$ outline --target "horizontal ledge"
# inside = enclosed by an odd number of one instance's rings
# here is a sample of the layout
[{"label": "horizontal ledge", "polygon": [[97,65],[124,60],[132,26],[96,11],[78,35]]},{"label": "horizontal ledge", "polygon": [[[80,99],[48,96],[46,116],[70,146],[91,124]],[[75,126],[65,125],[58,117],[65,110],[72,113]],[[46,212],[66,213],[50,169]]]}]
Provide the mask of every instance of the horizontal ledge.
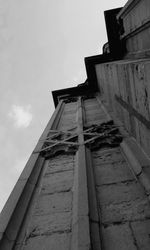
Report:
[{"label": "horizontal ledge", "polygon": [[150,27],[150,18],[148,19],[141,25],[135,28],[129,32],[122,35],[121,38],[121,39],[125,39],[126,40],[131,37],[137,34],[146,29]]},{"label": "horizontal ledge", "polygon": [[123,16],[124,16],[130,11],[137,5],[139,1],[142,1],[140,0],[128,0],[128,1],[121,10],[118,14],[117,17],[118,19]]}]

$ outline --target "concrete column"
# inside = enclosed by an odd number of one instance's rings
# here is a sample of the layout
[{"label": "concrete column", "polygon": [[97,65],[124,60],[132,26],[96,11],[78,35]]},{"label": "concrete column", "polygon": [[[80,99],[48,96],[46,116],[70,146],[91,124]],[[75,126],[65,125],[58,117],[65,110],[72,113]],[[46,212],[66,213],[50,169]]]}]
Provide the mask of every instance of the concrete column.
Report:
[{"label": "concrete column", "polygon": [[76,157],[77,157],[76,162],[74,178],[73,202],[73,210],[72,229],[72,233],[71,250],[87,250],[91,249],[90,237],[89,228],[89,217],[88,196],[87,182],[86,161],[86,155],[84,142],[83,129],[83,114],[81,97],[79,97],[78,102],[77,118],[78,128],[78,134],[79,148]]},{"label": "concrete column", "polygon": [[95,178],[94,174],[92,158],[90,149],[86,148],[86,153],[87,167],[87,171],[88,189],[89,207],[89,211],[90,229],[91,241],[92,249],[96,250],[100,250],[103,248],[101,248],[100,229],[100,218],[98,209],[97,198],[95,182]]}]

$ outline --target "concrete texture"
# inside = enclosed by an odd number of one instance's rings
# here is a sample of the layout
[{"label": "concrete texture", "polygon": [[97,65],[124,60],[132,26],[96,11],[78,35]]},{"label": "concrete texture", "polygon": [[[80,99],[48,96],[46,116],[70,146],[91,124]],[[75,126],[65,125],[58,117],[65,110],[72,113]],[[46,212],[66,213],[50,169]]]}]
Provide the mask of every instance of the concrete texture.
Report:
[{"label": "concrete texture", "polygon": [[54,174],[46,174],[48,175],[44,176],[42,190],[42,194],[49,194],[61,192],[66,192],[70,190],[71,190],[73,181],[73,171],[64,171],[62,172],[57,172]]},{"label": "concrete texture", "polygon": [[[123,199],[120,201],[113,201],[112,205],[111,203],[109,203],[104,205],[100,203],[100,211],[102,215],[102,220],[104,224],[115,223],[126,221],[140,220],[150,216],[150,208],[148,200],[146,200],[146,196],[144,200],[140,196],[134,199],[134,197],[130,200],[128,199],[124,201]],[[105,193],[108,195],[110,195],[110,193]]]},{"label": "concrete texture", "polygon": [[[6,250],[91,250],[146,250],[150,249],[150,170],[150,161],[146,156],[150,156],[150,100],[150,90],[149,86],[150,70],[150,59],[137,60],[128,60],[114,61],[93,66],[93,73],[95,68],[101,97],[88,95],[68,99],[60,102],[57,108],[27,164],[2,214],[0,221],[0,250]],[[150,50],[149,40],[150,36],[150,27],[149,23],[150,9],[149,0],[130,0],[122,10],[119,15],[122,19],[125,31],[122,35],[126,41],[127,51],[133,53],[142,50],[144,54]],[[45,154],[39,154],[47,137],[54,134],[52,130],[78,133],[75,140],[79,143],[72,152],[67,141],[63,148],[61,143],[55,145],[55,149]],[[84,129],[97,125],[102,126],[103,122],[108,124],[111,119],[115,121],[115,115],[119,118],[121,125],[116,125],[115,130],[120,129],[122,136],[118,132],[110,135],[108,129],[99,137],[92,139],[93,134],[84,136]],[[113,137],[122,139],[113,144]],[[111,111],[112,117],[107,113],[107,109]],[[108,108],[104,108],[101,98]],[[64,133],[60,139],[58,135],[58,140],[66,137]],[[131,141],[131,134],[136,139]],[[85,139],[91,139],[86,144]],[[83,86],[88,84],[89,78]],[[139,143],[138,148],[135,140]],[[125,141],[120,145],[121,140]]]},{"label": "concrete texture", "polygon": [[91,98],[93,99],[88,99],[84,101],[85,113],[86,120],[85,121],[85,125],[88,126],[89,126],[93,124],[100,124],[106,121],[106,116],[105,112],[102,108],[101,109],[99,104],[96,99],[97,98]]},{"label": "concrete texture", "polygon": [[[43,173],[40,177],[39,191],[35,192],[34,196],[30,205],[30,212],[26,218],[24,225],[22,227],[21,233],[18,237],[18,239],[14,249],[46,249],[44,250],[51,249],[56,250],[61,248],[67,250],[70,246],[72,226],[72,207],[74,178],[75,156],[74,154],[68,154],[63,152],[50,159],[45,161],[43,168]],[[59,115],[58,111],[57,122],[57,128],[61,130],[66,130],[70,128],[75,125],[74,122],[76,122],[76,103],[67,103],[63,108],[63,112]]]},{"label": "concrete texture", "polygon": [[[98,82],[98,86],[109,106],[120,120],[122,121],[127,131],[132,134],[149,157],[150,155],[149,149],[150,145],[150,136],[149,127],[150,111],[149,98],[150,94],[149,90],[149,82],[150,62],[148,58],[147,59],[125,60],[117,61],[96,65],[96,71]],[[116,96],[120,98],[127,106],[123,106],[116,98]],[[139,2],[144,2],[143,0]]]},{"label": "concrete texture", "polygon": [[[65,154],[61,156],[61,155],[55,157],[48,161],[48,166],[47,170],[45,174],[45,176],[52,173],[67,171],[73,170],[74,166],[74,155],[71,155]],[[61,165],[60,163],[61,161]]]},{"label": "concrete texture", "polygon": [[78,102],[72,102],[74,103],[69,103],[65,104],[65,107],[59,123],[58,128],[60,130],[64,130],[71,129],[77,126],[76,119],[77,103]]},{"label": "concrete texture", "polygon": [[15,249],[39,249],[43,246],[45,250],[50,249],[57,249],[61,246],[58,244],[63,244],[61,249],[69,249],[69,245],[72,225],[72,199],[73,193],[72,193],[74,170],[74,155],[61,154],[51,159],[46,161],[45,165],[45,169],[41,181],[41,187],[39,191],[36,195],[33,203],[31,209],[30,216],[27,223],[25,225],[24,234],[21,238],[16,245]]},{"label": "concrete texture", "polygon": [[131,227],[134,233],[134,235],[138,249],[143,250],[148,250],[150,247],[150,236],[149,238],[150,232],[150,220],[146,220],[142,221],[139,221],[131,223]]},{"label": "concrete texture", "polygon": [[103,227],[102,231],[103,235],[103,249],[112,250],[120,250],[118,249],[125,250],[137,250],[137,248],[134,243],[133,236],[132,238],[132,233],[128,224],[127,222],[126,224],[118,225],[112,225],[105,228]]},{"label": "concrete texture", "polygon": [[[106,250],[113,249],[117,250],[122,249],[126,250],[129,249],[149,249],[150,245],[149,238],[148,239],[150,224],[150,205],[147,196],[143,187],[137,181],[134,174],[131,170],[130,162],[128,162],[123,153],[120,147],[112,149],[103,149],[97,150],[92,152],[92,158],[95,176],[95,182],[97,193],[97,197],[98,201],[100,218],[101,224],[101,231],[102,249]],[[145,159],[143,154],[141,153],[143,157],[143,163],[147,163],[146,159]]]},{"label": "concrete texture", "polygon": [[149,42],[149,33],[150,27],[148,21],[149,23],[150,13],[150,8],[149,1],[147,0],[143,0],[139,1],[133,0],[135,1],[128,1],[128,2],[118,15],[118,18],[122,18],[124,27],[124,32],[121,37],[126,39],[127,41],[127,51],[130,52],[136,52],[150,49]]},{"label": "concrete texture", "polygon": [[56,213],[47,215],[44,214],[36,216],[36,215],[33,216],[31,224],[28,230],[29,232],[29,236],[27,237],[34,237],[42,235],[51,235],[55,233],[64,232],[69,232],[71,229],[71,219],[72,215],[71,212],[69,212],[57,213],[57,210]]},{"label": "concrete texture", "polygon": [[77,117],[76,117],[78,125],[77,129],[78,133],[78,140],[80,144],[79,148],[76,155],[76,164],[74,172],[75,172],[74,176],[73,197],[73,204],[72,225],[72,233],[71,246],[71,250],[90,250],[91,246],[90,232],[89,217],[88,191],[87,175],[86,160],[86,152],[84,143],[83,128],[84,123],[83,125],[84,118],[83,113],[83,103],[80,97],[78,100]]},{"label": "concrete texture", "polygon": [[28,241],[23,245],[17,245],[15,249],[16,250],[51,250],[60,250],[60,246],[62,250],[64,250],[69,249],[70,241],[70,234],[68,233],[54,233],[53,235],[49,236],[50,235],[45,235],[32,238],[28,239]]},{"label": "concrete texture", "polygon": [[65,192],[63,193],[58,193],[47,195],[41,195],[38,200],[37,205],[35,209],[35,214],[38,215],[42,215],[52,213],[62,212],[66,211],[67,212],[71,210],[72,196],[71,192]]},{"label": "concrete texture", "polygon": [[[66,103],[64,107],[64,112],[65,119],[60,117],[57,122],[60,130],[67,130],[69,125],[78,133],[78,137],[79,145],[76,153],[67,153],[62,150],[52,157],[37,165],[41,167],[41,172],[38,167],[32,174],[29,179],[28,192],[32,191],[31,199],[27,203],[27,213],[20,228],[20,233],[10,230],[6,236],[13,241],[8,240],[2,249],[25,250],[30,250],[34,249],[41,250],[56,250],[60,249],[65,250],[89,250],[92,248],[95,250],[121,250],[140,250],[150,249],[149,235],[150,229],[150,206],[148,198],[143,187],[138,181],[132,169],[131,163],[128,158],[123,152],[119,144],[111,149],[111,144],[106,144],[99,148],[95,147],[97,140],[88,145],[89,149],[85,147],[84,142],[83,127],[110,121],[111,119],[106,110],[101,107],[102,103],[95,98],[90,98],[80,102]],[[145,153],[141,153],[140,147],[136,150],[133,143],[131,143],[131,150],[135,148],[135,157],[140,159],[140,167],[144,170],[146,175],[150,174],[148,166],[149,162],[145,157]],[[125,139],[128,145],[130,141],[128,133],[126,133]],[[77,126],[76,130],[73,126],[74,118]],[[72,112],[68,111],[70,106]],[[24,204],[28,200],[24,200]]]}]

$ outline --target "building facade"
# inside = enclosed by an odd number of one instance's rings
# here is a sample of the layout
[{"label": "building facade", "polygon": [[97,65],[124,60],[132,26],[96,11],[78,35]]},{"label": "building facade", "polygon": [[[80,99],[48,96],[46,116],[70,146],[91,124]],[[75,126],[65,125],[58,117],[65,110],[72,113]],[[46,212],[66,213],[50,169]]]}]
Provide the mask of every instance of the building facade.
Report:
[{"label": "building facade", "polygon": [[149,0],[129,0],[124,7],[105,12],[106,27],[108,35],[108,43],[104,47],[104,54],[85,58],[85,63],[87,74],[87,80],[76,87],[58,90],[52,92],[56,109],[36,146],[2,212],[0,218],[0,250],[91,250],[145,250],[150,249],[150,153],[150,141],[150,89],[149,85],[150,73],[150,61],[149,57],[150,45],[150,7]]}]

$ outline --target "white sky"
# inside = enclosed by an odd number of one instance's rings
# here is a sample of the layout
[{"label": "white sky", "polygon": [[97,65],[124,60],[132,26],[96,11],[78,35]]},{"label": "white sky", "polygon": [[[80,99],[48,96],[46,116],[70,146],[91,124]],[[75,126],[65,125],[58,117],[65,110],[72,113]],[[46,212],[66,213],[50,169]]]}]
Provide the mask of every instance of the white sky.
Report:
[{"label": "white sky", "polygon": [[103,44],[107,41],[103,11],[109,9],[124,6],[127,0],[41,0],[0,0],[0,85],[1,89],[0,94],[0,191],[0,212],[24,166],[49,119],[54,109],[51,93],[52,90],[70,87],[81,83],[86,80],[84,61],[84,57],[101,54]]}]

